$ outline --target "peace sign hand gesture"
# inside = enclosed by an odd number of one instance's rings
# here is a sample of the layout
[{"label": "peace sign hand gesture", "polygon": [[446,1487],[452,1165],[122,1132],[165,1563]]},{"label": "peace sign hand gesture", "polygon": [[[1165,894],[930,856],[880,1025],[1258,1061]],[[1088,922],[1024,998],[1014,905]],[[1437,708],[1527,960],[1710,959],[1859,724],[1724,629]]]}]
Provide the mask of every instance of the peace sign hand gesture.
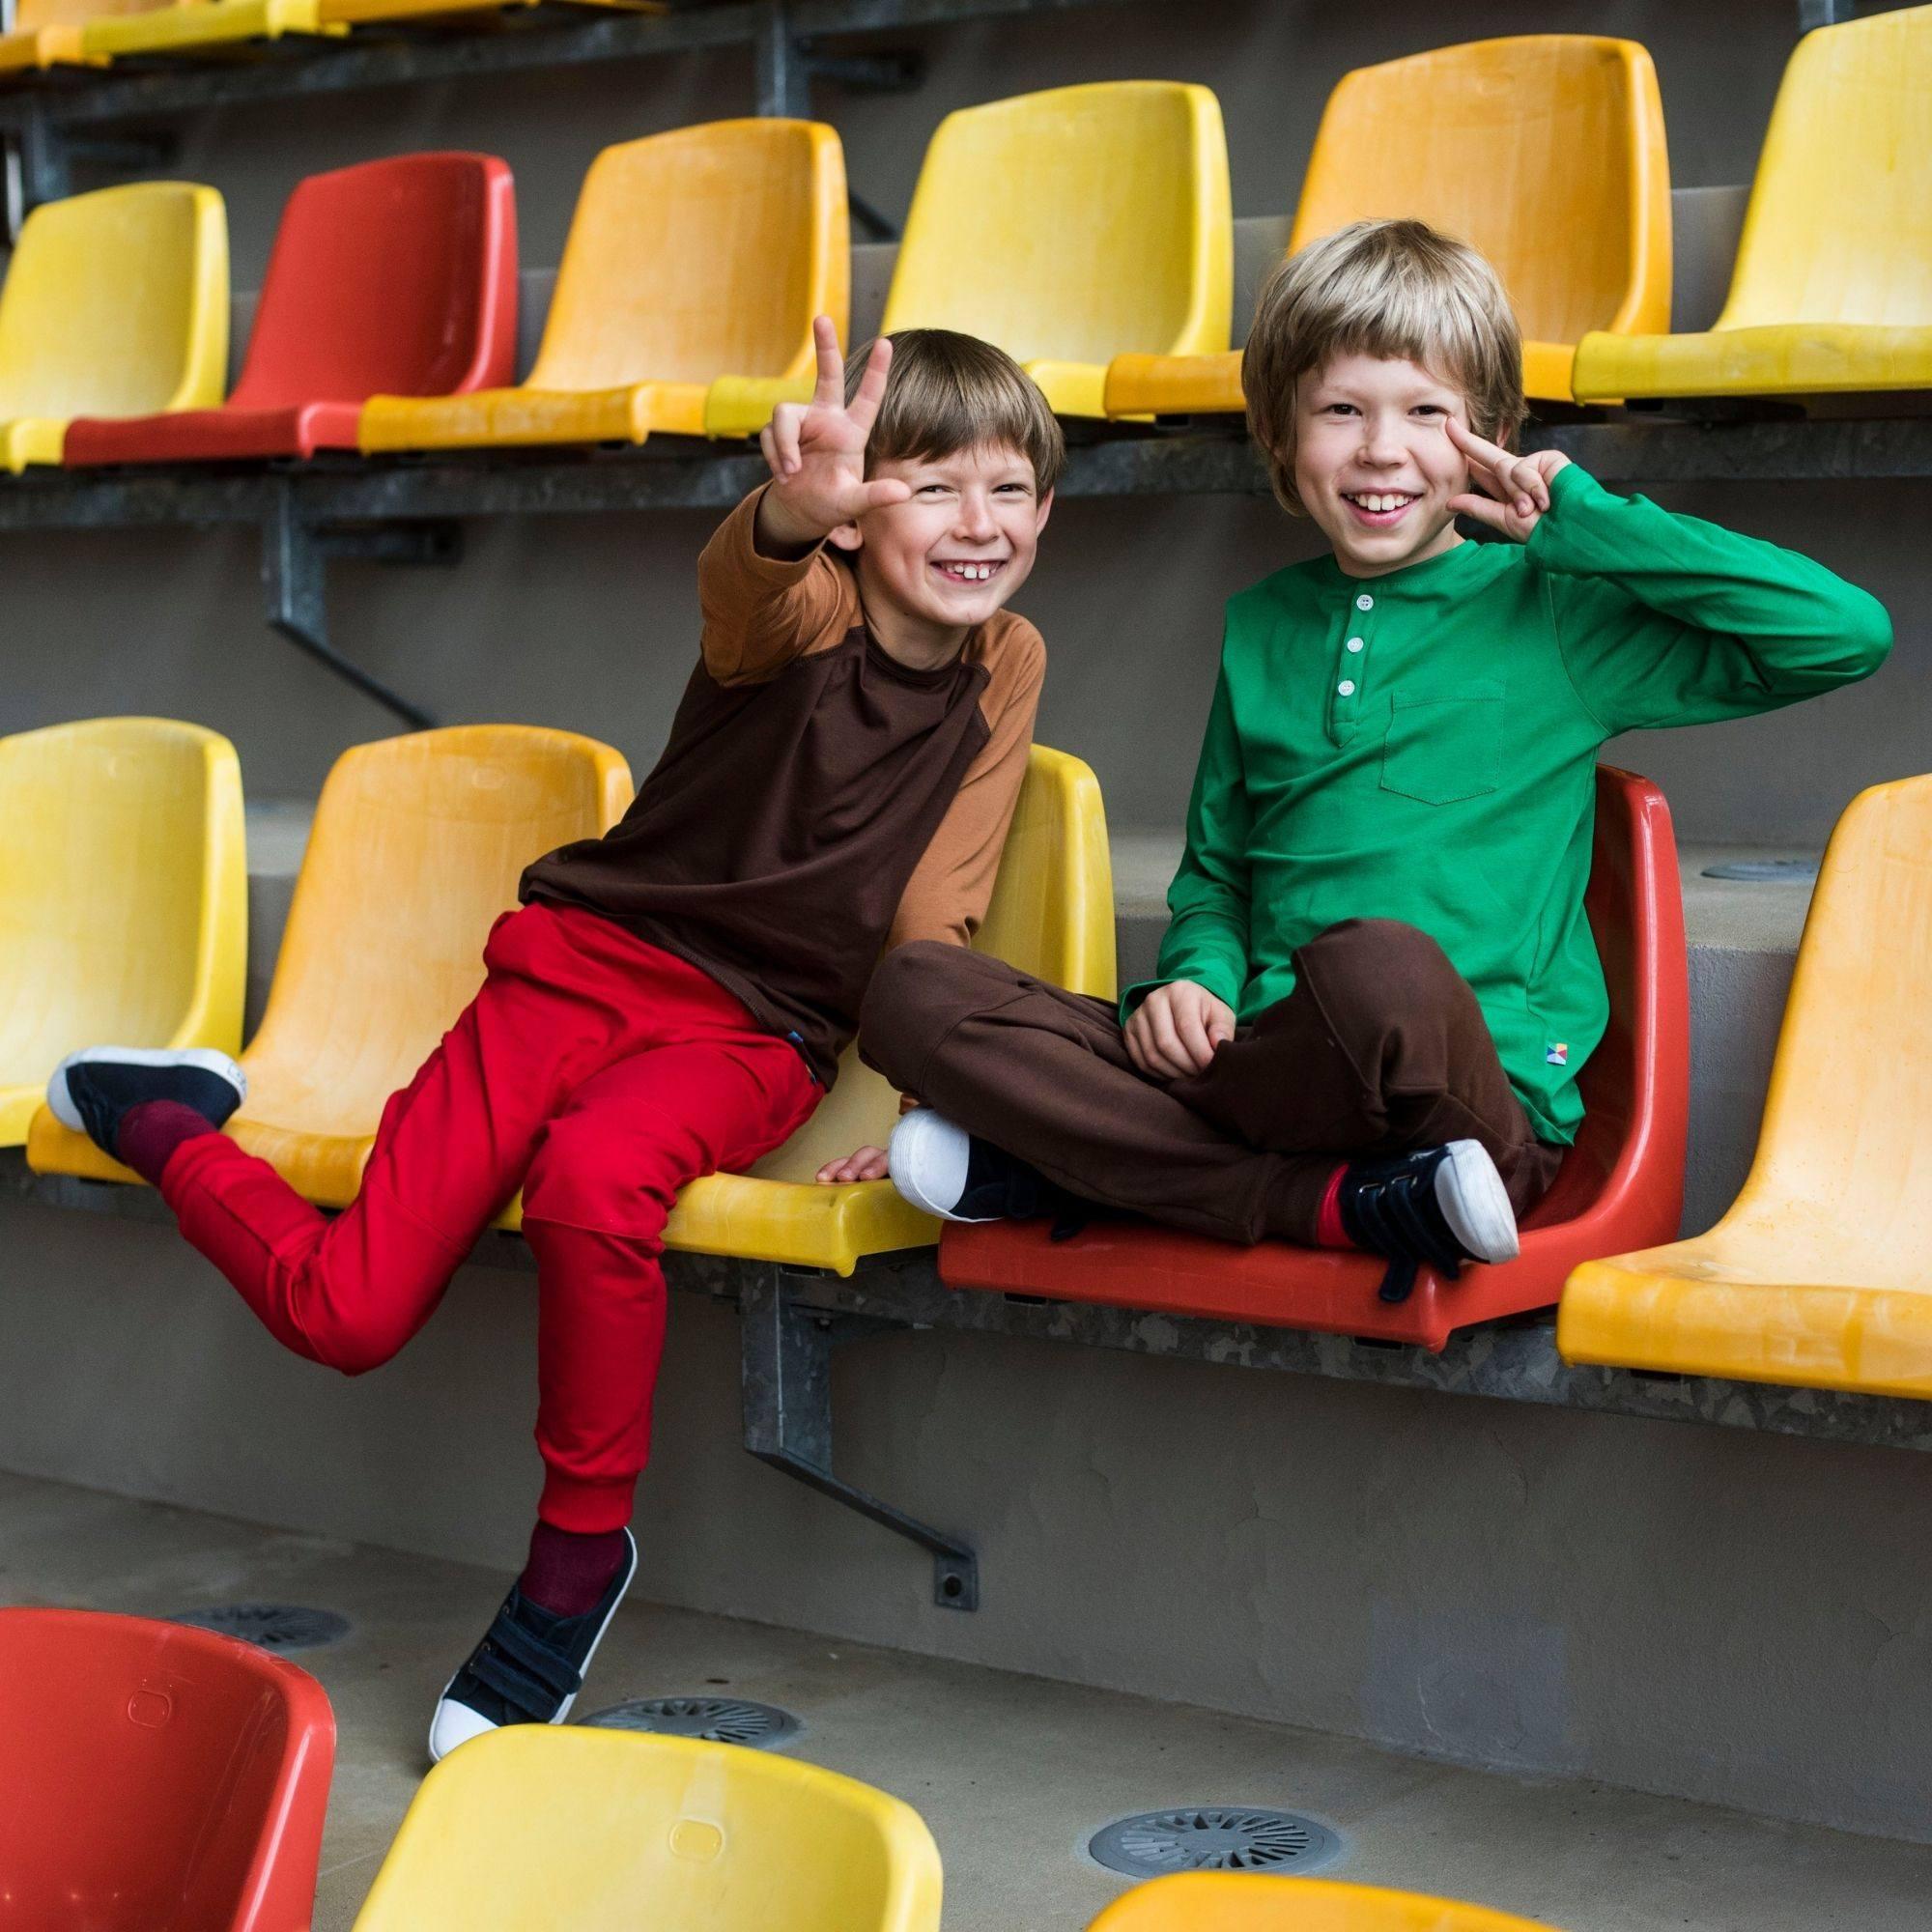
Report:
[{"label": "peace sign hand gesture", "polygon": [[1560,452],[1546,450],[1520,457],[1477,436],[1453,417],[1446,424],[1451,442],[1468,461],[1473,492],[1452,497],[1447,506],[1452,512],[1471,517],[1520,543],[1526,540],[1550,505],[1549,479],[1571,461]]},{"label": "peace sign hand gesture", "polygon": [[911,493],[905,482],[895,479],[865,480],[865,451],[884,395],[893,345],[883,336],[874,343],[861,381],[849,404],[845,400],[844,369],[835,325],[823,314],[812,323],[817,361],[817,385],[810,404],[780,403],[759,440],[774,480],[759,500],[758,535],[779,547],[808,548],[867,511],[908,499]]}]

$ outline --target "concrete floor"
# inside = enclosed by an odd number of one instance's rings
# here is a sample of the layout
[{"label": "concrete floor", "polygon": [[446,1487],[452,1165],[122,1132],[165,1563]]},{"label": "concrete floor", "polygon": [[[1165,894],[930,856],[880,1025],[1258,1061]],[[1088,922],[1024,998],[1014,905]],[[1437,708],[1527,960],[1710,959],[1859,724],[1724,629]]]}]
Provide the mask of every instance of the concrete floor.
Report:
[{"label": "concrete floor", "polygon": [[[585,1710],[636,1696],[718,1690],[782,1706],[806,1721],[795,1753],[882,1785],[913,1804],[930,1823],[946,1862],[948,1932],[1077,1932],[1124,1884],[1083,1857],[1091,1833],[1118,1815],[1186,1803],[1238,1803],[1306,1811],[1341,1833],[1347,1851],[1329,1876],[1472,1898],[1577,1932],[1923,1932],[1932,1892],[1932,1848],[1853,1836],[1584,1783],[1518,1779],[1405,1758],[1316,1733],[637,1603],[621,1612],[599,1656]],[[303,1536],[34,1479],[0,1474],[0,1604],[60,1604],[156,1615],[226,1602],[275,1601],[338,1610],[354,1625],[344,1642],[298,1657],[328,1689],[340,1734],[315,1932],[347,1932],[423,1770],[422,1734],[436,1692],[495,1608],[505,1579],[481,1569]]]}]

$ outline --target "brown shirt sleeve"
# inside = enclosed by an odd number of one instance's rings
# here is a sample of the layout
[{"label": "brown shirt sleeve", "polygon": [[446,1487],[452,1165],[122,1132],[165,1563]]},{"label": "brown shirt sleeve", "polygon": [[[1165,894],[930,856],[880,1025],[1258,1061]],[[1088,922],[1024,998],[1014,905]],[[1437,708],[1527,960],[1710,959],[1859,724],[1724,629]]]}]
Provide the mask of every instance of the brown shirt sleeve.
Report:
[{"label": "brown shirt sleeve", "polygon": [[984,634],[989,679],[980,703],[989,733],[902,894],[885,950],[920,939],[967,946],[979,927],[990,899],[1001,853],[1024,779],[1045,666],[1045,648],[1038,633],[1024,619],[1005,613],[988,624]]},{"label": "brown shirt sleeve", "polygon": [[732,510],[705,547],[697,564],[704,666],[714,681],[723,686],[755,683],[772,677],[797,658],[837,645],[860,618],[854,579],[822,543],[802,558],[790,561],[762,556],[755,548],[754,522],[763,485]]}]

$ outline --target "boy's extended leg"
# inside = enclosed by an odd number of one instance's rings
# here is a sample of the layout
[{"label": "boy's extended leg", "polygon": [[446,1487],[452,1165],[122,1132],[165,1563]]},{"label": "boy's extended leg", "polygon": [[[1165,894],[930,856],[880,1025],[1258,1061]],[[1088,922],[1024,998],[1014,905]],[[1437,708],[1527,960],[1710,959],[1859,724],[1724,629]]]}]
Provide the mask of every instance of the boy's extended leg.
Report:
[{"label": "boy's extended leg", "polygon": [[536,1437],[547,1470],[531,1563],[551,1545],[575,1546],[588,1558],[610,1542],[606,1575],[590,1577],[579,1601],[533,1601],[530,1572],[512,1589],[481,1644],[445,1689],[431,1728],[432,1756],[503,1722],[563,1720],[636,1561],[628,1530],[634,1488],[648,1455],[653,1397],[667,1322],[661,1236],[678,1192],[689,1180],[721,1168],[744,1168],[787,1138],[811,1111],[820,1091],[788,1042],[748,1029],[737,1036],[669,1044],[616,1063],[582,1083],[546,1130],[526,1180],[524,1232],[539,1263],[539,1398]]}]

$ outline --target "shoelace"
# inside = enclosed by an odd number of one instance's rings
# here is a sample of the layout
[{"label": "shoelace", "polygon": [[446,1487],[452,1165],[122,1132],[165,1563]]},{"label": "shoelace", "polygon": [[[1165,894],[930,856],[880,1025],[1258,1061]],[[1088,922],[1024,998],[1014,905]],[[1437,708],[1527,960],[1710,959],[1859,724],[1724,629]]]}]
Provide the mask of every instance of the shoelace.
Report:
[{"label": "shoelace", "polygon": [[1465,1255],[1437,1232],[1417,1202],[1420,1188],[1435,1189],[1435,1169],[1410,1168],[1361,1185],[1351,1203],[1357,1239],[1389,1261],[1378,1295],[1384,1303],[1405,1301],[1412,1292],[1419,1265],[1425,1261],[1450,1279],[1458,1279]]}]

